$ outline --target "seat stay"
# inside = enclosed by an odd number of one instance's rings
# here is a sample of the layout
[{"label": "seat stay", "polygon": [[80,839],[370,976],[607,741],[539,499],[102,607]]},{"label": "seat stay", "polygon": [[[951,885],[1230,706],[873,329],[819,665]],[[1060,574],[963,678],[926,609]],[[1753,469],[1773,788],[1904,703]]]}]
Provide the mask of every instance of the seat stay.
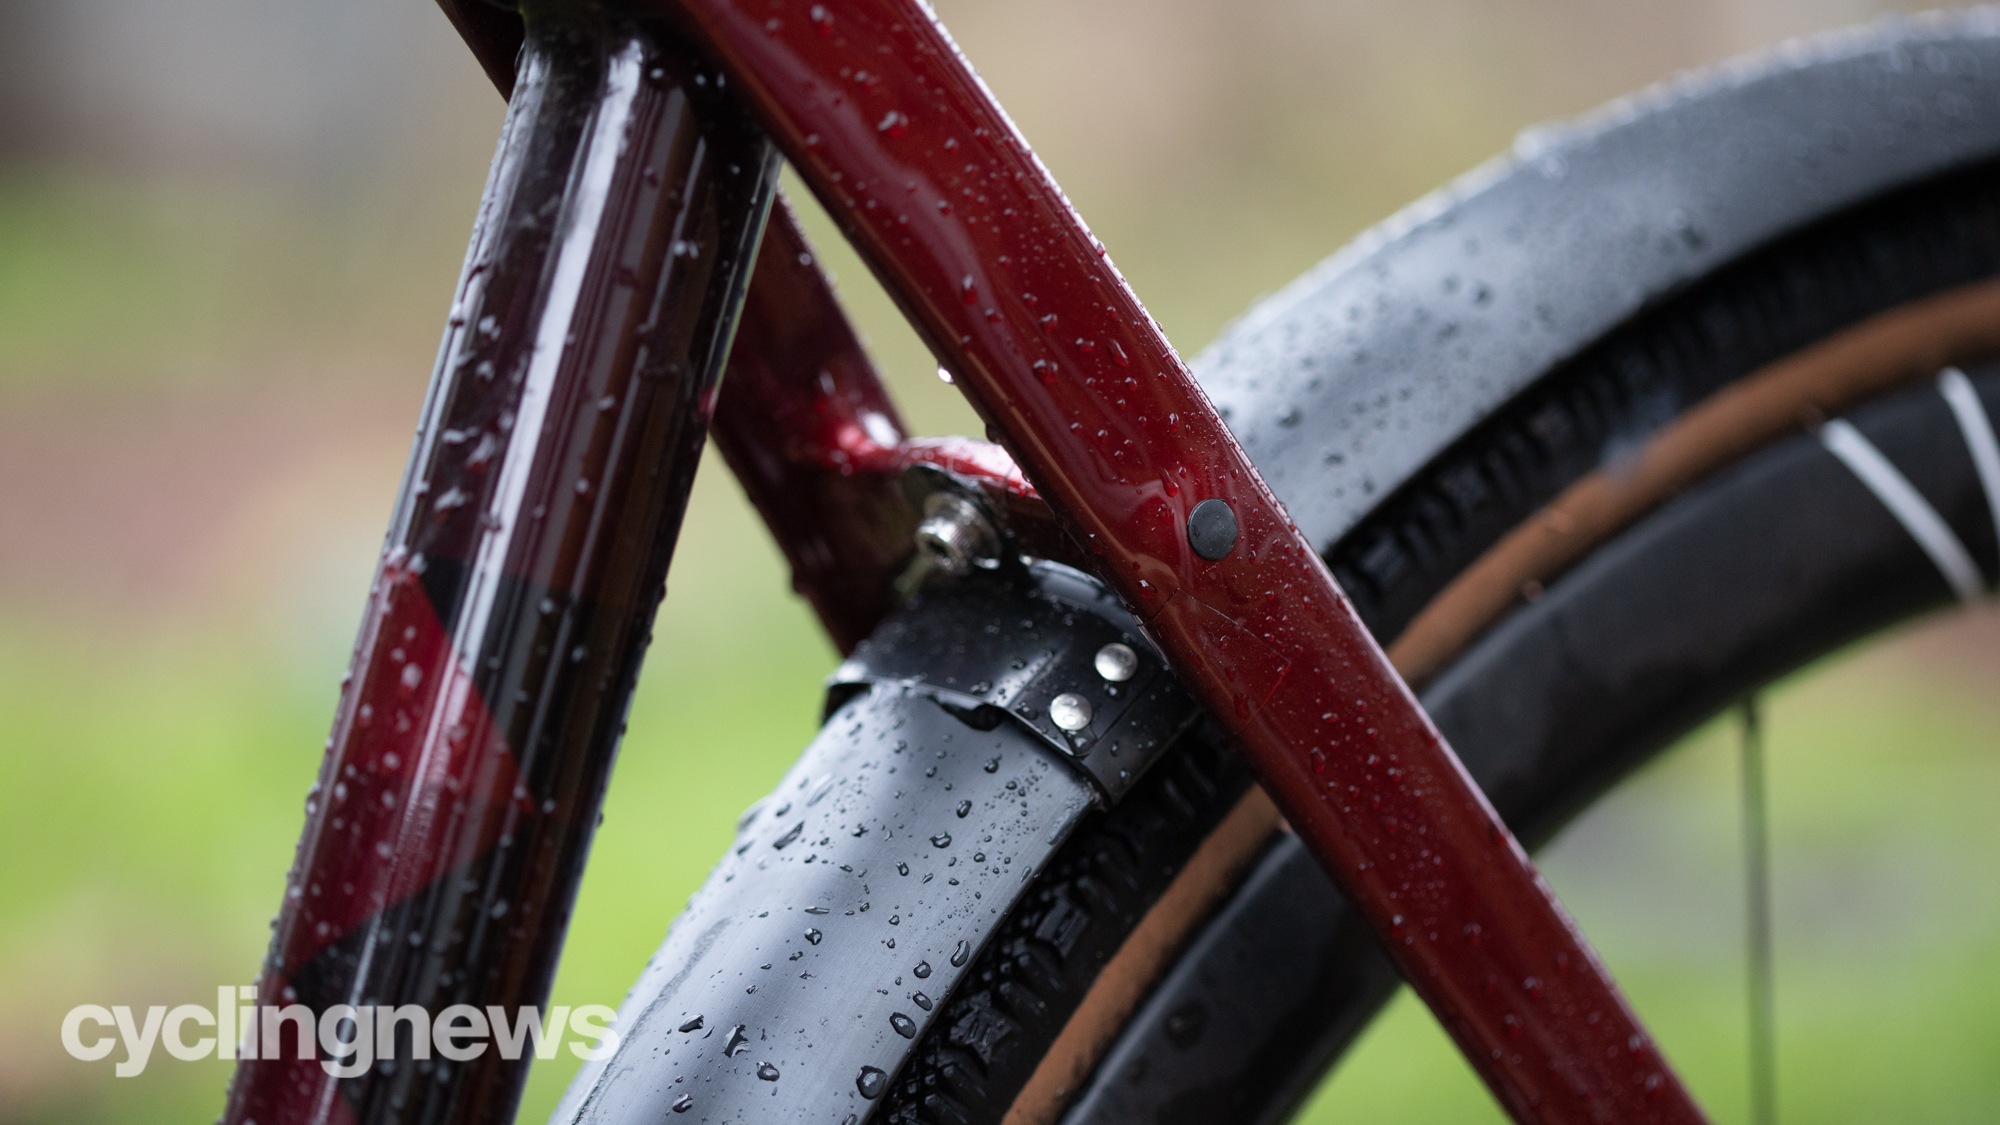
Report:
[{"label": "seat stay", "polygon": [[927,7],[910,0],[864,0],[797,11],[710,0],[649,1],[725,70],[732,90],[755,113],[1066,528],[1245,757],[1299,834],[1366,915],[1403,970],[1510,1113],[1523,1122],[1698,1121],[1702,1117],[1596,958],[1393,669],[1138,299]]}]

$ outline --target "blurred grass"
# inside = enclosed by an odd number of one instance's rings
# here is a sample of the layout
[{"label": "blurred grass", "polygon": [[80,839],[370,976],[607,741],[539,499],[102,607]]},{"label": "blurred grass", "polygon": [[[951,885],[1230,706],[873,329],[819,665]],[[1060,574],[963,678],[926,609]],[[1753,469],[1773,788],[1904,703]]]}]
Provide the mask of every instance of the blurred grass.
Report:
[{"label": "blurred grass", "polygon": [[[73,1004],[210,1002],[216,984],[250,980],[267,938],[400,458],[459,260],[500,107],[486,96],[402,112],[399,142],[290,179],[244,160],[137,166],[98,155],[0,162],[0,897],[0,1123],[195,1120],[218,1111],[228,1067],[162,1059],[131,1081],[62,1054],[55,1027]],[[1233,316],[1396,207],[1505,147],[1516,128],[1779,36],[1874,15],[1875,0],[1711,0],[1669,7],[1629,0],[1197,2],[1143,9],[1104,0],[1030,0],[1018,5],[943,4],[954,31],[1179,347],[1191,354]],[[1991,815],[2000,787],[1984,681],[1936,676],[1937,656],[1905,644],[1785,686],[1770,706],[1779,878],[1781,1081],[1788,1120],[1973,1119],[2000,1103],[2000,944]],[[828,651],[725,471],[704,467],[560,972],[554,1003],[616,1003],[725,842],[736,813],[770,784],[811,734]],[[1716,726],[1571,830],[1547,858],[1548,873],[1719,1120],[1741,1119],[1740,886],[1731,735]],[[1497,1118],[1422,1008],[1404,996],[1314,1100],[1306,1120],[1479,1121]],[[795,181],[807,224],[910,420],[920,432],[976,432],[976,421]],[[421,54],[460,88],[479,81],[437,20]],[[575,1062],[535,1070],[521,1120],[544,1119]]]},{"label": "blurred grass", "polygon": [[[435,346],[437,309],[447,300],[463,249],[464,200],[433,190],[397,193],[386,183],[365,196],[330,203],[292,186],[239,178],[170,174],[128,177],[46,163],[0,165],[0,391],[22,392],[62,385],[125,388],[163,381],[184,384],[256,377],[305,356],[363,352],[423,353]],[[479,169],[475,166],[451,177],[477,193]]]},{"label": "blurred grass", "polygon": [[[264,662],[239,638],[182,628],[140,644],[105,644],[12,616],[0,622],[0,879],[1,1057],[38,1070],[39,1105],[0,1104],[0,1120],[78,1122],[195,1119],[217,1112],[227,1067],[156,1059],[143,1076],[125,1081],[62,1054],[53,1029],[76,1003],[211,1002],[216,984],[252,980],[302,817],[300,801],[313,776],[344,653],[328,646],[306,665]],[[717,463],[704,466],[704,486],[689,515],[674,584],[701,596],[668,598],[636,703],[556,987],[555,1003],[617,1003],[685,898],[727,843],[735,814],[765,790],[816,729],[819,681],[835,658],[797,601],[761,595],[784,588],[782,561],[758,539],[754,518],[734,496]],[[569,1059],[536,1071],[522,1120],[545,1118],[575,1064]],[[359,604],[364,574],[357,574],[348,604]]]}]

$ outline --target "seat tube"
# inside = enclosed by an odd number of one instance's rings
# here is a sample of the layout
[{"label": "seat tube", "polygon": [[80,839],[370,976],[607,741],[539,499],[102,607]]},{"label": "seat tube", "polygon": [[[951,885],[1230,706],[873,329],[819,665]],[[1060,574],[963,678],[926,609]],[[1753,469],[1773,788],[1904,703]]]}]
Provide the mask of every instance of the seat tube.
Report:
[{"label": "seat tube", "polygon": [[[531,5],[527,46],[385,545],[256,995],[239,999],[240,1057],[225,1122],[492,1122],[512,1119],[534,1050],[505,1050],[526,1009],[544,1006],[642,655],[647,644],[776,178],[775,150],[728,102],[722,79],[669,37],[588,4]],[[590,1048],[589,1026],[571,1028],[563,1041]]]}]

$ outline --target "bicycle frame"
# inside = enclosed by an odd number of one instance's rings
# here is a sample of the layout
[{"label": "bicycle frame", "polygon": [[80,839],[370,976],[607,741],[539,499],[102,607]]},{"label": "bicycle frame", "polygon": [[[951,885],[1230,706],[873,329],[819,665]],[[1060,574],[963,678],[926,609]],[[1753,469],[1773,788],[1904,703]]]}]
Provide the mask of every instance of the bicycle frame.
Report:
[{"label": "bicycle frame", "polygon": [[[920,0],[740,4],[727,0],[646,0],[617,15],[583,4],[537,9],[518,91],[504,62],[519,25],[503,14],[443,3],[513,103],[351,674],[265,976],[266,1000],[535,1003],[543,1001],[732,331],[750,285],[715,416],[716,440],[793,564],[797,583],[844,651],[887,611],[915,522],[897,491],[903,468],[926,462],[978,483],[1029,547],[1088,568],[1120,595],[1344,892],[1358,903],[1403,971],[1510,1113],[1520,1122],[1699,1121],[1700,1113],[1518,846],[1460,766],[1096,240]],[[790,219],[771,224],[751,282],[746,260],[769,207],[772,162],[765,137],[790,160],[965,392],[998,443],[910,442]],[[341,1094],[298,1043],[291,1061],[244,1063],[226,1120],[489,1120],[510,1115],[525,1071],[488,1057],[431,1082],[413,1109],[410,1076]],[[699,52],[686,54],[637,27],[638,13],[664,22]]]}]

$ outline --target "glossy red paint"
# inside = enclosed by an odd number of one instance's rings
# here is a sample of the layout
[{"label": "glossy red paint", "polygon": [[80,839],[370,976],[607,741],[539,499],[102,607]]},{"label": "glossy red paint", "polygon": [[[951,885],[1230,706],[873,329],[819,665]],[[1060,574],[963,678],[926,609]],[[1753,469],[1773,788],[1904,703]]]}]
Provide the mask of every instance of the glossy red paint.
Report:
[{"label": "glossy red paint", "polygon": [[[1402,968],[1509,1111],[1521,1122],[1698,1121],[1701,1115],[1589,949],[1365,630],[1109,259],[937,23],[915,0],[653,0],[726,69],[733,92],[747,101],[1073,535],[1166,650],[1176,669],[1226,727],[1298,832],[1370,918]],[[1193,554],[1184,527],[1194,504],[1214,497],[1230,504],[1242,530],[1231,554],[1213,563]]]},{"label": "glossy red paint", "polygon": [[[544,1004],[714,401],[714,387],[776,174],[769,144],[715,88],[701,61],[626,24],[588,11],[542,23],[530,47],[492,171],[392,523],[260,982],[260,1003],[326,1012],[335,1005],[498,1006],[509,1015]],[[290,1023],[271,1054],[239,1064],[223,1120],[237,1124],[511,1120],[529,1062],[491,1049],[463,1063],[410,1055],[346,1078],[327,1072]]]},{"label": "glossy red paint", "polygon": [[[717,403],[712,437],[792,567],[794,589],[806,598],[843,655],[869,633],[894,604],[894,581],[910,558],[916,516],[901,487],[902,474],[914,464],[937,466],[980,492],[1022,552],[1066,562],[1078,561],[1078,550],[1001,447],[967,438],[911,439],[789,209],[780,200],[767,227]],[[437,0],[503,97],[511,96],[523,30],[521,17],[475,0]]]},{"label": "glossy red paint", "polygon": [[839,650],[845,655],[894,607],[895,581],[910,562],[917,515],[904,490],[904,472],[917,464],[941,469],[983,496],[1021,552],[1072,561],[1078,554],[1006,452],[998,446],[965,438],[910,438],[816,263],[809,246],[786,207],[779,206],[768,226],[718,402],[713,432],[718,447],[792,566],[794,588],[810,602]]},{"label": "glossy red paint", "polygon": [[[711,436],[791,565],[794,589],[808,600],[837,648],[845,655],[893,606],[895,579],[910,558],[915,519],[900,486],[905,427],[817,263],[808,240],[781,199],[766,229],[717,402]],[[436,0],[503,97],[511,97],[524,30],[521,16],[477,0]]]}]

